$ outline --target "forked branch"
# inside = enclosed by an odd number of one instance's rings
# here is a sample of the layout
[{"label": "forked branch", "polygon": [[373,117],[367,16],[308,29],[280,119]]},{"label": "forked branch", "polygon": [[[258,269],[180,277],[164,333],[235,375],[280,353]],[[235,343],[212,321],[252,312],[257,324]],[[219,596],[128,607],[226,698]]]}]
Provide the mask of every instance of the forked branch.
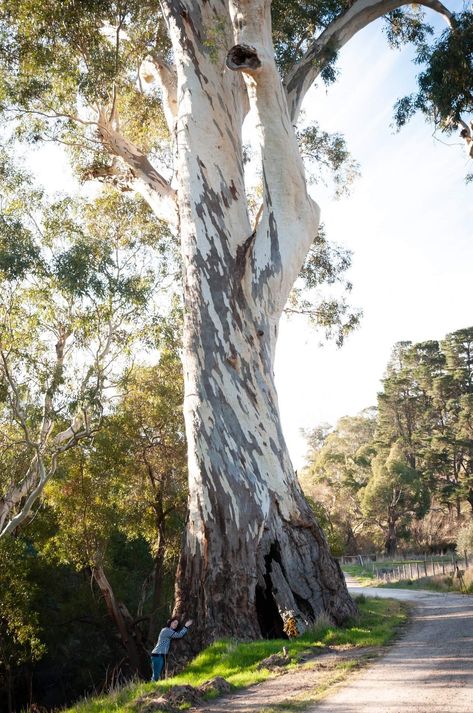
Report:
[{"label": "forked branch", "polygon": [[108,118],[105,111],[101,110],[99,116],[98,131],[100,139],[104,147],[111,155],[119,157],[129,168],[133,177],[133,189],[140,193],[150,206],[157,217],[167,222],[174,228],[177,224],[177,211],[176,192],[166,180],[154,167],[145,154],[141,151],[118,130],[113,121]]},{"label": "forked branch", "polygon": [[[333,21],[309,47],[304,55],[292,68],[288,73],[284,82],[286,89],[291,121],[296,122],[304,97],[308,90],[324,67],[345,44],[359,31],[375,20],[392,11],[408,4],[403,0],[356,0],[349,9]],[[438,0],[419,0],[418,4],[434,10],[443,16],[449,25],[454,15]]]},{"label": "forked branch", "polygon": [[303,165],[294,129],[291,122],[284,90],[275,61],[271,32],[270,3],[266,0],[255,1],[241,0],[234,7],[233,19],[237,43],[229,50],[226,61],[227,67],[244,75],[252,108],[255,114],[260,138],[264,194],[262,215],[257,225],[253,251],[254,280],[261,285],[262,280],[268,289],[266,309],[274,315],[279,316],[301,267],[308,249],[318,231],[319,217],[319,208],[308,195]]}]

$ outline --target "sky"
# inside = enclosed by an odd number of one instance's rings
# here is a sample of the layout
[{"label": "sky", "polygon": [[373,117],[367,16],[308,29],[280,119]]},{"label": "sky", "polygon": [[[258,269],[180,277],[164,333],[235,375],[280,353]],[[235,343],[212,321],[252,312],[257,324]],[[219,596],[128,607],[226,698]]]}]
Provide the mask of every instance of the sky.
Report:
[{"label": "sky", "polygon": [[298,469],[303,465],[306,445],[300,431],[325,422],[333,426],[343,415],[353,415],[374,404],[393,345],[398,341],[418,341],[438,339],[459,328],[473,326],[473,185],[465,185],[464,177],[473,168],[460,139],[455,136],[440,139],[453,145],[445,145],[432,136],[433,129],[419,116],[397,134],[392,127],[393,105],[397,99],[415,89],[415,75],[419,69],[411,64],[409,50],[393,51],[388,49],[379,22],[356,35],[339,55],[340,80],[332,86],[311,90],[304,106],[307,116],[316,119],[325,130],[344,134],[350,151],[360,164],[361,174],[348,199],[334,200],[332,191],[316,186],[310,190],[320,206],[328,238],[353,251],[352,267],[347,275],[354,285],[349,303],[364,310],[361,325],[340,350],[333,344],[320,345],[321,337],[299,317],[284,321],[281,327],[276,363],[276,377],[283,428],[294,465]]},{"label": "sky", "polygon": [[[295,468],[302,468],[307,447],[301,431],[325,422],[333,426],[343,415],[353,415],[376,403],[376,395],[393,346],[397,341],[440,339],[453,330],[473,325],[473,185],[466,186],[464,177],[473,167],[459,138],[452,136],[443,143],[432,137],[432,130],[419,115],[397,134],[391,125],[395,100],[415,89],[416,68],[410,61],[412,54],[406,47],[401,51],[388,50],[379,21],[356,35],[339,54],[340,79],[329,88],[322,86],[309,91],[304,107],[307,119],[315,118],[325,130],[344,134],[353,157],[360,163],[362,173],[348,199],[334,200],[333,190],[316,185],[310,191],[320,205],[327,236],[354,252],[349,277],[354,286],[349,302],[364,311],[361,325],[340,350],[332,342],[320,346],[321,337],[298,316],[282,322],[277,353],[276,376],[284,432]],[[49,145],[45,162],[43,150],[29,155],[28,162],[51,191],[61,190],[68,181],[62,149]]]}]

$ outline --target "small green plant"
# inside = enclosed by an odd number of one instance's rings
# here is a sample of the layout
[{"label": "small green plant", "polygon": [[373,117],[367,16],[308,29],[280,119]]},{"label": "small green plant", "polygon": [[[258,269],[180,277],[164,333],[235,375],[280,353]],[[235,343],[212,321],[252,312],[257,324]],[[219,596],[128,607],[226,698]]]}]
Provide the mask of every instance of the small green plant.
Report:
[{"label": "small green plant", "polygon": [[308,630],[309,635],[315,640],[319,639],[323,639],[324,636],[329,629],[334,626],[333,620],[331,618],[327,613],[323,612],[317,616],[316,620]]},{"label": "small green plant", "polygon": [[224,41],[225,31],[225,22],[222,20],[216,20],[213,26],[208,29],[207,35],[203,43],[203,45],[212,63],[217,64],[219,56],[219,51],[226,50],[226,45]]}]

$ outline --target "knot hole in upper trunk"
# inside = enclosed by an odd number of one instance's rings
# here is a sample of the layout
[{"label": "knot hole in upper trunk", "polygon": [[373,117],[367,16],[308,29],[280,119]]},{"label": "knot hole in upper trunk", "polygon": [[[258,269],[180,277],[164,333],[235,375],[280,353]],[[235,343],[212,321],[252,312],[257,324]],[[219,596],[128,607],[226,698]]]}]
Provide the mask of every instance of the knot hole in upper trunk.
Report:
[{"label": "knot hole in upper trunk", "polygon": [[233,71],[242,70],[256,70],[262,65],[255,48],[244,44],[239,44],[232,47],[227,54],[226,63],[227,67]]}]

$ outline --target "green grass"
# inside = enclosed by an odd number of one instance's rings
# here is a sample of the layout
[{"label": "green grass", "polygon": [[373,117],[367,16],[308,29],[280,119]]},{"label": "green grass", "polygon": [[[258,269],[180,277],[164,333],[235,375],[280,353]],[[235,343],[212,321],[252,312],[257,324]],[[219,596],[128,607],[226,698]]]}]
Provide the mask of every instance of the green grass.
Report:
[{"label": "green grass", "polygon": [[325,625],[315,627],[296,639],[289,640],[265,640],[243,643],[231,640],[224,640],[215,643],[200,653],[186,668],[181,674],[158,683],[147,683],[131,684],[106,696],[86,700],[68,709],[68,713],[130,713],[135,710],[134,701],[147,693],[158,690],[164,693],[172,686],[182,684],[197,686],[210,679],[220,675],[236,688],[243,688],[265,680],[273,674],[266,669],[258,670],[257,666],[260,661],[286,646],[293,667],[297,664],[298,655],[321,647],[347,644],[355,647],[382,646],[392,640],[399,628],[406,620],[406,609],[399,601],[360,597],[357,601],[360,614],[359,618],[339,628]]},{"label": "green grass", "polygon": [[371,567],[363,566],[359,564],[345,564],[341,567],[343,572],[350,575],[354,577],[364,586],[375,586],[378,580],[374,574]]}]

